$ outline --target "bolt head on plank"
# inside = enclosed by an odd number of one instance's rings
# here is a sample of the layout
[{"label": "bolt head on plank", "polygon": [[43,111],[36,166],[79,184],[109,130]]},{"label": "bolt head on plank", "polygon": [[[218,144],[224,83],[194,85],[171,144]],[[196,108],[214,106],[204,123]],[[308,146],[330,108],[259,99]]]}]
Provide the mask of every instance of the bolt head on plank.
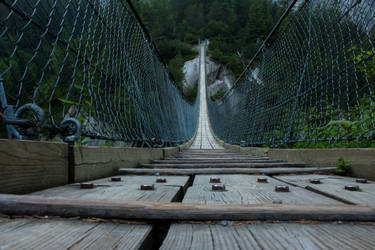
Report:
[{"label": "bolt head on plank", "polygon": [[271,203],[273,204],[282,204],[283,203],[282,200],[276,200]]},{"label": "bolt head on plank", "polygon": [[367,179],[359,178],[361,179],[356,179],[356,182],[359,183],[368,183]]},{"label": "bolt head on plank", "polygon": [[215,184],[213,185],[212,186],[212,191],[225,191],[226,189],[225,185],[223,184]]},{"label": "bolt head on plank", "polygon": [[360,191],[360,189],[358,185],[346,185],[345,188],[345,190],[354,191]]},{"label": "bolt head on plank", "polygon": [[210,179],[210,183],[221,183],[221,179],[216,177],[211,177]]},{"label": "bolt head on plank", "polygon": [[92,183],[90,182],[86,182],[84,183],[80,183],[80,188],[83,189],[92,189],[96,186]]},{"label": "bolt head on plank", "polygon": [[275,187],[275,191],[278,192],[289,192],[289,186],[285,185],[278,185],[276,186]]},{"label": "bolt head on plank", "polygon": [[167,179],[165,178],[157,178],[156,181],[158,183],[166,183],[167,181]]},{"label": "bolt head on plank", "polygon": [[259,177],[258,179],[257,177],[257,182],[263,183],[267,183],[268,181],[269,180],[265,177]]},{"label": "bolt head on plank", "polygon": [[142,185],[141,185],[140,189],[143,190],[155,190],[155,186],[152,184],[144,184]]},{"label": "bolt head on plank", "polygon": [[111,177],[111,181],[114,182],[121,182],[122,181],[121,177]]},{"label": "bolt head on plank", "polygon": [[318,179],[312,179],[311,178],[310,183],[315,184],[321,184],[321,181]]}]

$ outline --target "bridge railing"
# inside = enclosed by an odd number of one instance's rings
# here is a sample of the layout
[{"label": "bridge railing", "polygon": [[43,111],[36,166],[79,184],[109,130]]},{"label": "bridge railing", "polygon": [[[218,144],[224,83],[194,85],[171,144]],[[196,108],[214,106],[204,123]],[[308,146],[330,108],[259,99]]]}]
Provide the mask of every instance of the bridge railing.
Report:
[{"label": "bridge railing", "polygon": [[275,28],[236,82],[234,86],[220,101],[212,102],[208,97],[209,116],[214,133],[228,143],[250,146],[268,145],[274,147],[286,147],[291,144],[302,147],[315,145],[326,146],[332,145],[341,146],[374,146],[375,114],[375,2],[371,0],[310,0],[300,1],[294,0]]},{"label": "bridge railing", "polygon": [[0,127],[0,137],[6,137],[3,127],[6,126],[9,138],[28,139],[54,138],[58,133],[67,140],[76,140],[82,136],[98,139],[117,141],[134,142],[139,146],[162,146],[178,144],[189,139],[195,131],[198,111],[198,103],[192,104],[185,100],[173,83],[167,70],[149,36],[129,1],[113,0],[5,0],[0,2],[0,121],[4,126]]}]

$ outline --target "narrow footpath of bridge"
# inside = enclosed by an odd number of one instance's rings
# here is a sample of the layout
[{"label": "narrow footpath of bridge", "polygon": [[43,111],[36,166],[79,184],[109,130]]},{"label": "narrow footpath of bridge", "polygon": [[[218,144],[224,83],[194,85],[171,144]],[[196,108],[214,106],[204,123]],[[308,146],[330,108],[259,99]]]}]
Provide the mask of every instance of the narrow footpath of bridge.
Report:
[{"label": "narrow footpath of bridge", "polygon": [[199,86],[200,96],[200,104],[197,133],[194,141],[191,147],[193,149],[223,149],[215,140],[211,133],[209,126],[209,122],[207,110],[206,91],[206,60],[205,47],[201,45],[200,52],[200,60],[201,64],[199,65],[200,69],[200,78],[199,76],[200,82]]},{"label": "narrow footpath of bridge", "polygon": [[[136,168],[119,168],[117,176],[95,180],[89,183],[79,183],[52,188],[22,196],[12,196],[0,195],[0,212],[8,215],[0,217],[0,249],[204,249],[373,249],[375,245],[375,183],[367,180],[333,175],[334,168],[313,168],[302,162],[287,162],[249,155],[221,148],[215,141],[208,126],[204,75],[200,85],[201,97],[199,126],[195,140],[191,148],[160,160],[155,160],[147,164],[141,164]],[[201,53],[203,66],[205,53]],[[204,66],[200,70],[204,74]]]}]

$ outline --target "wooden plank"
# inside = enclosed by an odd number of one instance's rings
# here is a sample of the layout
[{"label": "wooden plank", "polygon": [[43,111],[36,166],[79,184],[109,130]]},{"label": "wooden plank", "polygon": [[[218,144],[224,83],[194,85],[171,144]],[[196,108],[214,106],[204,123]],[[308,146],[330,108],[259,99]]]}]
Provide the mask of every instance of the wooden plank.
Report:
[{"label": "wooden plank", "polygon": [[[127,176],[121,175],[117,177],[121,177],[121,182],[113,182],[111,181],[111,177],[107,178],[100,179],[93,181],[92,182],[96,184],[104,185],[119,186],[130,185],[153,184],[158,187],[159,186],[167,186],[182,187],[184,191],[186,191],[188,187],[190,179],[190,177],[188,176],[145,176],[147,175],[139,176]],[[159,178],[165,178],[167,182],[163,183],[159,183],[155,181]]]},{"label": "wooden plank", "polygon": [[174,169],[195,168],[286,168],[305,167],[304,163],[283,162],[273,163],[218,163],[212,162],[214,163],[191,163],[179,164],[161,163],[145,164],[141,164],[140,167],[143,168],[167,168],[171,169],[176,168]]},{"label": "wooden plank", "polygon": [[309,205],[313,204],[316,205],[339,205],[344,203],[335,200],[298,187],[289,187],[291,192],[275,192],[275,185],[269,184],[260,185],[256,184],[253,184],[248,187],[244,186],[234,186],[226,185],[226,191],[212,191],[210,186],[205,185],[189,187],[183,199],[183,203],[221,204],[263,204],[267,205],[276,202],[282,202],[282,204]]},{"label": "wooden plank", "polygon": [[68,151],[68,145],[64,143],[35,142],[31,141],[8,140],[0,139],[0,193],[4,193],[23,194],[43,189],[66,184],[68,180],[68,163],[67,159]]},{"label": "wooden plank", "polygon": [[78,186],[72,185],[68,185],[49,189],[33,193],[33,195],[44,197],[57,197],[77,199],[92,199],[115,200],[136,201],[163,202],[167,202],[176,201],[180,197],[182,188],[178,186],[155,185],[155,190],[140,190],[140,186],[143,184],[154,184],[154,182],[150,183],[146,183],[134,184],[125,184],[123,185],[113,184],[106,186],[99,186],[92,189],[82,189]]},{"label": "wooden plank", "polygon": [[[346,202],[351,204],[368,205],[375,205],[375,183],[370,181],[366,184],[356,183],[356,179],[348,177],[339,176],[319,175],[297,175],[295,176],[280,176],[276,178],[280,178],[279,179],[289,183],[309,189],[314,191]],[[350,185],[348,184],[357,185],[360,187],[360,191],[353,191],[345,190],[345,185]],[[310,179],[320,179],[322,183],[320,184],[314,184],[310,183]]]},{"label": "wooden plank", "polygon": [[318,249],[373,249],[375,244],[375,226],[372,224],[367,225],[356,223],[313,223],[309,224],[287,223],[255,223],[248,224],[224,226],[216,224],[173,224],[170,229],[167,236],[160,249],[164,250],[173,249],[224,249]]},{"label": "wooden plank", "polygon": [[[220,182],[228,187],[244,187],[256,189],[262,189],[266,188],[274,189],[275,185],[284,185],[286,184],[269,176],[257,175],[248,175],[232,174],[228,175],[224,174],[218,174],[216,175],[199,175],[195,176],[193,184],[194,187],[199,186],[211,186],[210,180],[213,176],[213,178],[220,178]],[[263,177],[267,178],[267,183],[261,183],[257,182],[258,177]]]},{"label": "wooden plank", "polygon": [[371,221],[375,220],[375,206],[332,205],[323,206],[313,205],[303,206],[299,205],[273,204],[222,205],[214,204],[207,205],[203,204],[162,203],[124,201],[92,200],[83,200],[60,198],[49,198],[34,196],[4,195],[0,195],[0,213],[11,215],[39,215],[43,216],[48,215],[66,217],[86,217],[151,220],[195,220],[199,221],[220,220],[278,220],[282,221],[297,220],[339,221]]},{"label": "wooden plank", "polygon": [[213,159],[209,160],[203,159],[177,159],[179,160],[172,159],[174,160],[171,159],[167,160],[153,160],[152,163],[159,164],[157,163],[168,164],[175,164],[198,163],[202,164],[203,163],[211,163],[209,164],[216,163],[224,163],[228,164],[233,163],[282,163],[282,161],[268,160],[251,160],[245,159],[247,160],[241,159],[229,159],[231,160]]},{"label": "wooden plank", "polygon": [[[164,186],[173,186],[186,187],[188,184],[190,176],[143,176],[124,175],[120,175],[117,177],[121,177],[121,182],[113,182],[111,181],[111,177],[105,178],[100,179],[92,181],[93,183],[106,185],[117,186],[132,185],[139,184],[137,185],[146,184],[152,184]],[[156,182],[157,178],[164,178],[168,181],[165,183],[158,183]]]},{"label": "wooden plank", "polygon": [[[93,249],[138,249],[151,243],[146,241],[148,241],[153,226],[147,225],[136,225],[113,223],[95,223],[79,220],[57,219],[0,219],[0,249],[84,249],[88,248]],[[13,224],[18,224],[19,226],[10,231],[1,229]]]},{"label": "wooden plank", "polygon": [[175,158],[167,157],[169,158],[165,158],[165,160],[182,161],[213,161],[217,160],[220,161],[241,160],[245,160],[243,161],[250,160],[257,160],[261,161],[263,160],[265,161],[270,159],[268,158],[263,157],[259,158],[258,157],[244,158],[239,158],[233,157],[217,158],[204,157],[196,158]]},{"label": "wooden plank", "polygon": [[273,168],[275,169],[267,168],[250,169],[232,168],[212,168],[198,169],[200,168],[192,169],[145,169],[137,168],[139,169],[129,168],[120,168],[118,172],[123,175],[153,175],[157,174],[166,175],[176,175],[213,174],[266,174],[270,175],[281,174],[320,173],[330,173],[334,172],[337,168]]}]

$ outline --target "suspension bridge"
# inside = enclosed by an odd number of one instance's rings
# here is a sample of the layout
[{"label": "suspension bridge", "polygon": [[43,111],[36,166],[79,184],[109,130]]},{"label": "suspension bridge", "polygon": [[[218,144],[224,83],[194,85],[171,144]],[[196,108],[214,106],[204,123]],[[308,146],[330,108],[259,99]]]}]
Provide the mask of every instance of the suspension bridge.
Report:
[{"label": "suspension bridge", "polygon": [[375,151],[371,148],[374,144],[375,32],[375,2],[366,0],[293,0],[274,28],[231,88],[221,99],[214,101],[208,96],[206,75],[207,41],[199,42],[199,75],[197,99],[194,103],[188,102],[177,87],[152,40],[130,1],[114,0],[57,0],[49,1],[1,0],[0,5],[0,137],[0,182],[0,249],[315,249],[372,249],[375,245]]}]

